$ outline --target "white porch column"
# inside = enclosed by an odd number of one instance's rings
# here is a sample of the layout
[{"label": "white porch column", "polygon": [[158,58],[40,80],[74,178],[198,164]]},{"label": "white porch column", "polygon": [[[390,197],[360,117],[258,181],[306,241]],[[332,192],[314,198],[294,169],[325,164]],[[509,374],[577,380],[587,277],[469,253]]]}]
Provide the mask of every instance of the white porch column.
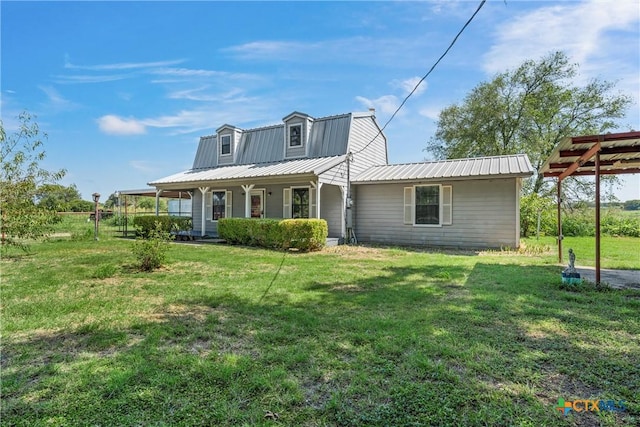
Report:
[{"label": "white porch column", "polygon": [[206,194],[209,190],[209,187],[199,187],[202,196],[201,201],[201,236],[204,236],[206,232]]},{"label": "white porch column", "polygon": [[316,190],[315,198],[316,197],[315,203],[316,207],[316,218],[319,219],[321,218],[320,211],[320,201],[321,199],[320,194],[323,183],[318,180],[317,182],[310,181],[311,186]]},{"label": "white porch column", "polygon": [[250,194],[251,190],[255,187],[255,183],[250,185],[243,185],[241,186],[245,193],[245,217],[250,219],[251,215],[251,196]]},{"label": "white porch column", "polygon": [[344,239],[346,236],[346,202],[347,204],[346,195],[346,188],[345,186],[341,186],[339,187],[341,194],[342,205],[341,214],[341,235]]},{"label": "white porch column", "polygon": [[158,216],[159,216],[159,200],[160,196],[163,191],[162,189],[158,189],[156,190],[155,203],[155,215]]}]

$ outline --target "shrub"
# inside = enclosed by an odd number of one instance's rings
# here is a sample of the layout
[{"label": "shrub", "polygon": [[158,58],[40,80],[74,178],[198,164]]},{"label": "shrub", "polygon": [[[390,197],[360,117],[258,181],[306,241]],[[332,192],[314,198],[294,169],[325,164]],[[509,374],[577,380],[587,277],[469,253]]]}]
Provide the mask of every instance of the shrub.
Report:
[{"label": "shrub", "polygon": [[137,262],[136,267],[141,271],[151,271],[162,266],[166,260],[166,254],[169,247],[169,242],[171,237],[169,233],[164,230],[162,222],[158,221],[153,229],[150,230],[146,238],[139,237],[133,244],[132,250]]},{"label": "shrub", "polygon": [[231,244],[238,244],[278,249],[287,249],[294,248],[302,251],[319,250],[324,246],[328,232],[326,220],[310,219],[291,219],[283,220],[271,219],[225,218],[218,221],[218,235]]},{"label": "shrub", "polygon": [[328,227],[325,220],[313,219],[289,219],[282,220],[279,224],[282,229],[282,245],[283,249],[295,248],[304,251],[319,250],[324,246],[328,232]]},{"label": "shrub", "polygon": [[136,229],[136,233],[146,238],[152,230],[156,229],[158,223],[161,230],[167,233],[171,233],[172,231],[187,230],[192,230],[192,222],[190,217],[172,216],[157,216],[150,215],[146,216],[136,216],[133,220],[133,225]]}]

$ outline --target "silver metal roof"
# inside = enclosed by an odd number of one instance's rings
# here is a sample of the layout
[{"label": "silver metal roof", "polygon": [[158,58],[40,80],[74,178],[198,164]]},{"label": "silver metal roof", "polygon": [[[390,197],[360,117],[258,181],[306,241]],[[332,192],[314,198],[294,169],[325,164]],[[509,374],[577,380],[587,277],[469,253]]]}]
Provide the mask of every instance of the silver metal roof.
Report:
[{"label": "silver metal roof", "polygon": [[287,161],[281,161],[269,163],[260,163],[224,166],[202,170],[189,170],[154,181],[147,184],[159,187],[164,185],[179,184],[194,184],[211,181],[234,180],[280,176],[313,174],[317,176],[337,165],[344,161],[345,156],[332,156],[334,157],[311,158],[299,159]]},{"label": "silver metal roof", "polygon": [[457,159],[429,162],[373,166],[351,180],[356,184],[365,183],[422,180],[480,178],[485,178],[515,176],[523,177],[533,175],[533,169],[528,158],[525,154],[475,158]]},{"label": "silver metal roof", "polygon": [[[285,123],[276,125],[246,130],[235,129],[239,130],[241,134],[236,153],[235,165],[262,163],[272,162],[284,160],[284,141]],[[326,157],[346,154],[349,139],[351,119],[352,115],[357,113],[349,113],[338,115],[315,119],[311,123],[308,152],[308,157]],[[193,165],[193,169],[211,168],[217,166],[218,158],[216,139],[216,135],[201,137]],[[224,124],[220,129],[227,127],[232,127]],[[370,112],[369,117],[373,117]]]}]

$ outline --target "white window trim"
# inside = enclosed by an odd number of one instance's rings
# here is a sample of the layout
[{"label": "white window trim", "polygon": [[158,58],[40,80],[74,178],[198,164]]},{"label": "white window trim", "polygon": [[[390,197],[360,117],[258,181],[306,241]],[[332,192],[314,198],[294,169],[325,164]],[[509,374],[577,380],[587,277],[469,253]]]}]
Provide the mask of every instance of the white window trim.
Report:
[{"label": "white window trim", "polygon": [[[440,227],[453,224],[453,186],[449,185],[435,184],[417,184],[410,187],[403,187],[403,206],[402,204],[403,220],[404,224],[413,226],[414,227],[424,227],[429,228]],[[416,187],[434,187],[438,186],[438,224],[416,224]],[[449,212],[449,221],[444,223],[444,211],[445,207],[444,192],[445,188],[448,190],[450,199],[446,206]],[[410,209],[411,221],[407,221],[408,213],[407,209]],[[407,196],[411,199],[409,201]]]},{"label": "white window trim", "polygon": [[[304,133],[304,127],[303,123],[292,123],[294,124],[289,124],[287,128],[287,133],[286,137],[287,141],[287,147],[290,149],[298,149],[305,148]],[[294,127],[300,127],[300,145],[291,145],[291,128]]]},{"label": "white window trim", "polygon": [[292,186],[288,188],[290,192],[290,198],[288,202],[289,208],[289,214],[288,218],[291,219],[293,218],[293,198],[295,189],[307,189],[309,192],[309,217],[305,219],[311,219],[316,217],[311,216],[312,212],[313,201],[311,195],[312,197],[312,190],[311,186]]},{"label": "white window trim", "polygon": [[229,218],[233,216],[227,214],[232,214],[232,192],[225,189],[214,189],[209,191],[207,195],[210,201],[209,208],[211,218],[207,220],[213,223],[217,223],[219,221],[213,219],[213,193],[218,192],[225,192],[225,218]]},{"label": "white window trim", "polygon": [[[219,147],[219,153],[220,157],[225,157],[232,156],[234,151],[234,146],[233,148],[234,143],[233,139],[233,135],[229,134],[224,134],[226,135],[219,135],[220,142]],[[222,154],[222,139],[228,137],[230,141],[230,152],[226,154]]]}]

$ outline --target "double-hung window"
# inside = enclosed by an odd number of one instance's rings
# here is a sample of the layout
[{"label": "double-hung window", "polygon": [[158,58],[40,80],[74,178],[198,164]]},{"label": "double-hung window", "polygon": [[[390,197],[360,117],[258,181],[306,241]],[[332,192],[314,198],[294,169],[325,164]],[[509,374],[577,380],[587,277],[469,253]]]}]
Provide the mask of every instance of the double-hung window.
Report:
[{"label": "double-hung window", "polygon": [[231,135],[223,135],[219,138],[221,139],[220,150],[221,155],[230,155],[232,150],[231,141]]},{"label": "double-hung window", "polygon": [[301,124],[298,124],[294,125],[290,125],[289,128],[289,147],[298,147],[302,146],[302,126]]},{"label": "double-hung window", "polygon": [[213,191],[212,194],[212,220],[216,221],[222,218],[225,218],[226,208],[226,191]]},{"label": "double-hung window", "polygon": [[433,184],[431,185],[419,185],[404,188],[404,223],[416,226],[439,226],[452,224],[452,185],[445,185]]},{"label": "double-hung window", "polygon": [[309,218],[310,197],[310,193],[309,188],[292,188],[292,218]]}]

